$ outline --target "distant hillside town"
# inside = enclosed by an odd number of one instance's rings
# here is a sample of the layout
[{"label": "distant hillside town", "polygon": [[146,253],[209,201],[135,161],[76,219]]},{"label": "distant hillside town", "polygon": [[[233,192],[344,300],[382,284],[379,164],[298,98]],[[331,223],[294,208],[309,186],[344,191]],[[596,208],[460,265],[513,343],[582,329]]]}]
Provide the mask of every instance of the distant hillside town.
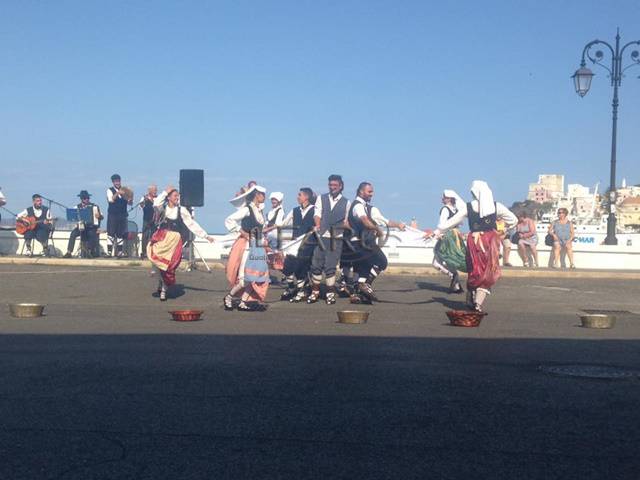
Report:
[{"label": "distant hillside town", "polygon": [[[525,201],[514,203],[513,209],[525,209],[540,220],[555,218],[555,213],[558,208],[566,208],[575,222],[591,223],[599,220],[606,215],[608,190],[603,191],[597,183],[593,189],[580,184],[570,183],[565,186],[565,176],[558,174],[540,174],[537,182],[529,184],[527,197]],[[640,185],[630,185],[623,179],[621,186],[616,189],[616,213],[620,227],[636,230],[640,228]]]}]

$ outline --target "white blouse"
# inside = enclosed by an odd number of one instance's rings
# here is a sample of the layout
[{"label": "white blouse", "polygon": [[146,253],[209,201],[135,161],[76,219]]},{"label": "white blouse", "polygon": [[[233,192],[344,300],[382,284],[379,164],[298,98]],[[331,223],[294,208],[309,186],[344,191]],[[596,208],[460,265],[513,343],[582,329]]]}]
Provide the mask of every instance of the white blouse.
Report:
[{"label": "white blouse", "polygon": [[[437,235],[445,232],[460,225],[468,216],[467,205],[464,204],[459,207],[457,212],[450,218],[445,219],[441,218],[436,230],[434,233]],[[496,206],[496,214],[497,218],[504,221],[507,228],[513,228],[517,223],[517,217],[506,207],[497,201]],[[479,208],[477,200],[473,200],[470,204],[475,212]]]},{"label": "white blouse", "polygon": [[262,211],[260,207],[256,207],[254,203],[249,206],[245,205],[245,206],[239,208],[225,219],[225,226],[229,232],[234,233],[241,231],[241,223],[242,219],[250,215],[250,208],[253,209],[253,212],[256,219],[260,224],[264,224],[264,217]]},{"label": "white blouse", "polygon": [[[196,236],[200,238],[206,238],[208,235],[206,231],[198,224],[190,213],[187,208],[172,207],[167,204],[164,208],[165,216],[168,219],[173,220],[177,220],[179,210],[183,222],[188,229]],[[167,197],[167,192],[163,191],[159,196],[154,199],[154,207],[162,207]]]}]

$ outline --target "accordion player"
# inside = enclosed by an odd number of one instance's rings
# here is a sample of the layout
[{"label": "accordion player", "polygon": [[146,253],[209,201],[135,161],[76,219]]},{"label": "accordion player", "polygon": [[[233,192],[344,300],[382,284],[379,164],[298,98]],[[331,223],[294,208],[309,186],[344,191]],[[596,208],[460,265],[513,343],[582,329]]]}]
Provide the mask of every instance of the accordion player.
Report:
[{"label": "accordion player", "polygon": [[99,247],[99,235],[98,230],[103,217],[98,206],[90,201],[91,196],[86,190],[82,190],[79,195],[81,202],[76,206],[77,216],[77,225],[71,232],[67,248],[67,252],[63,257],[70,258],[73,254],[77,237],[80,236],[81,240],[81,256],[91,258],[100,256]]}]

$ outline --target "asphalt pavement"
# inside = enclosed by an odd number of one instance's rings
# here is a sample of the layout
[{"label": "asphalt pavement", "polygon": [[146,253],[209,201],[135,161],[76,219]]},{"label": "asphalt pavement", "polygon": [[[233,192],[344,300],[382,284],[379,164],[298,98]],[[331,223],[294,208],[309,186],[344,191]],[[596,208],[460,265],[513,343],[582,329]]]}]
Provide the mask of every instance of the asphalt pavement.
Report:
[{"label": "asphalt pavement", "polygon": [[[357,307],[371,312],[367,325],[336,324],[336,310],[350,308],[344,299],[335,306],[279,303],[281,288],[271,288],[267,313],[224,312],[220,305],[227,286],[222,271],[181,273],[172,299],[163,304],[151,295],[156,285],[148,270],[125,265],[115,268],[79,268],[68,266],[0,265],[0,413],[0,479],[357,479],[457,479],[480,478],[516,479],[637,479],[640,474],[640,376],[640,289],[635,279],[504,278],[486,304],[489,314],[478,329],[449,327],[445,312],[460,305],[464,298],[446,293],[446,277],[383,276],[377,285],[381,303]],[[581,329],[578,314],[586,310],[614,311],[618,322],[612,330]],[[5,304],[15,302],[46,303],[46,316],[35,319],[12,319]],[[171,321],[167,310],[196,307],[205,310],[203,321],[183,324]],[[595,371],[614,378],[589,378]]]}]

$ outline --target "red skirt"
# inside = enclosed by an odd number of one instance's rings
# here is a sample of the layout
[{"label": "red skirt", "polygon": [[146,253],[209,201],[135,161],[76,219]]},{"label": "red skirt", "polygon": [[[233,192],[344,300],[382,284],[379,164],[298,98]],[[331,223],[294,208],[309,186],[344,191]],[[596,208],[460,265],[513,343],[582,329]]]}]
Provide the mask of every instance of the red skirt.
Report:
[{"label": "red skirt", "polygon": [[480,288],[489,290],[497,281],[501,275],[501,271],[499,263],[499,252],[500,242],[499,237],[496,231],[492,230],[493,231],[469,233],[467,239],[467,253],[466,257],[468,276],[467,282],[468,288],[474,290]]},{"label": "red skirt", "polygon": [[183,249],[182,240],[179,233],[165,229],[159,229],[152,236],[147,249],[147,256],[151,261],[159,270],[165,285],[170,286],[174,285],[176,280],[175,273],[181,262]]}]

